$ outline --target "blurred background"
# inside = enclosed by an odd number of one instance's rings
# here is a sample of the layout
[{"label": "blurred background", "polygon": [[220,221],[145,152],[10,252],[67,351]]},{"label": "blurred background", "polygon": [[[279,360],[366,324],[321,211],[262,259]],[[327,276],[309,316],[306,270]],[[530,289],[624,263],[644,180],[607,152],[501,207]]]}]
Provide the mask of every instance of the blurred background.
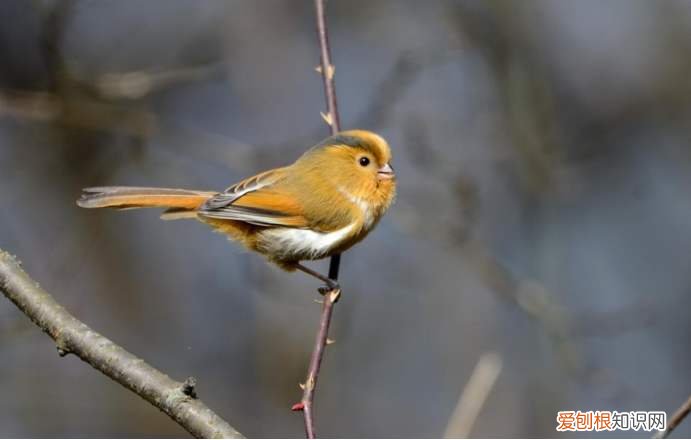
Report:
[{"label": "blurred background", "polygon": [[[439,437],[459,421],[452,415],[480,358],[499,376],[480,387],[488,396],[470,433],[482,437],[554,437],[558,410],[675,410],[691,392],[691,320],[691,1],[355,1],[331,0],[327,8],[342,126],[375,130],[391,141],[399,183],[398,201],[370,238],[343,256],[341,278],[344,296],[338,305],[316,400],[317,432],[324,437]],[[84,186],[119,184],[220,190],[255,172],[288,163],[329,133],[318,113],[324,109],[312,1],[116,0],[29,1],[7,0],[0,5],[0,247],[20,257],[26,270],[78,318],[178,380],[195,375],[200,397],[241,432],[250,437],[303,437],[302,418],[288,410],[298,400],[319,316],[315,281],[300,274],[285,274],[194,221],[160,222],[155,211],[82,211],[73,203]],[[53,344],[7,301],[0,303],[0,437],[74,437],[187,436],[167,417],[72,356],[60,359]],[[649,432],[620,431],[586,436],[649,437]],[[678,428],[678,436],[691,436],[690,421]],[[326,261],[311,266],[325,271]]]}]

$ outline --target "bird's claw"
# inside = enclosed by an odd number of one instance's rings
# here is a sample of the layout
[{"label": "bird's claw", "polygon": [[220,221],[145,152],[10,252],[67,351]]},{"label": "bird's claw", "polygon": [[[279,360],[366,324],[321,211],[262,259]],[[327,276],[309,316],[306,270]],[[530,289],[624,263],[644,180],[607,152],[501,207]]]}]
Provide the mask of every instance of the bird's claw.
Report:
[{"label": "bird's claw", "polygon": [[327,285],[318,288],[318,290],[321,295],[325,295],[330,292],[338,290],[340,290],[340,286],[337,281],[329,279],[329,280],[324,283]]}]

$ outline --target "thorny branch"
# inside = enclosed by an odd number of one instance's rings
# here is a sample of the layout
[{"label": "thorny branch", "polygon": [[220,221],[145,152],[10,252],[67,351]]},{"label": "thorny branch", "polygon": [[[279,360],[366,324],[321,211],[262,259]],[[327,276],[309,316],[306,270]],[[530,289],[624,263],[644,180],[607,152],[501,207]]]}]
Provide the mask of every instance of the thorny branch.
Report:
[{"label": "thorny branch", "polygon": [[[315,0],[315,4],[317,24],[317,31],[320,48],[320,58],[321,62],[317,69],[322,74],[327,110],[327,114],[322,113],[322,117],[329,127],[332,135],[334,135],[340,131],[340,121],[337,103],[335,85],[335,67],[332,62],[326,22],[324,0]],[[336,254],[331,258],[329,270],[329,278],[336,280],[338,276],[340,264],[340,254]]]},{"label": "thorny branch", "polygon": [[316,385],[325,348],[329,344],[328,334],[334,305],[337,301],[340,295],[340,290],[336,289],[325,294],[322,304],[322,311],[318,330],[313,351],[310,360],[306,382],[300,385],[303,391],[302,401],[292,406],[292,411],[302,411],[305,425],[306,436],[311,439],[316,438],[314,426],[313,405]]},{"label": "thorny branch", "polygon": [[72,315],[25,273],[14,257],[0,249],[0,291],[39,327],[55,341],[58,353],[62,356],[72,353],[104,374],[135,393],[165,413],[192,435],[199,438],[244,438],[241,434],[196,398],[195,381],[192,377],[183,383],[177,382],[90,328]]},{"label": "thorny branch", "polygon": [[[302,400],[291,408],[295,411],[302,411],[304,420],[306,436],[311,439],[316,437],[314,425],[313,404],[318,377],[325,348],[328,343],[328,334],[334,306],[341,293],[340,289],[335,289],[324,294],[322,311],[318,330],[308,369],[307,377],[305,383],[301,385],[303,389]],[[320,114],[329,127],[332,135],[340,132],[340,122],[338,112],[334,79],[335,71],[331,58],[325,14],[324,0],[315,0],[317,32],[319,42],[321,63],[316,70],[322,75],[326,101],[327,113]],[[336,281],[338,277],[340,263],[340,253],[331,257],[328,277]]]}]

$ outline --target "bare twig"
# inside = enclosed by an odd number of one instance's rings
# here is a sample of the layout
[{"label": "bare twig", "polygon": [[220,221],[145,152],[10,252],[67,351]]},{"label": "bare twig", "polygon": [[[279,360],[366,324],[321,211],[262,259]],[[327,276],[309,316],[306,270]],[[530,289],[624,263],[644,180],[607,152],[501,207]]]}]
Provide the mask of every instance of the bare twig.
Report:
[{"label": "bare twig", "polygon": [[[327,110],[327,114],[321,116],[329,126],[332,136],[340,131],[340,120],[337,103],[335,85],[335,67],[332,63],[326,21],[324,0],[315,0],[317,31],[320,48],[320,58],[321,62],[318,71],[322,74]],[[338,277],[340,262],[340,253],[331,257],[329,272],[329,278],[336,280]]]},{"label": "bare twig", "polygon": [[[312,439],[316,437],[314,426],[313,405],[316,387],[321,364],[325,348],[328,343],[328,334],[334,305],[341,294],[340,288],[325,293],[319,327],[308,369],[307,377],[305,383],[301,385],[303,389],[303,395],[301,401],[293,406],[293,411],[302,411],[305,427],[306,437]],[[327,113],[321,116],[329,126],[332,135],[340,131],[340,123],[337,104],[334,78],[335,68],[331,61],[331,57],[326,22],[324,0],[315,0],[317,31],[320,48],[320,56],[321,62],[316,70],[322,75],[326,101]],[[334,280],[338,278],[340,263],[340,253],[331,257],[328,277]]]},{"label": "bare twig", "polygon": [[498,354],[490,352],[482,355],[478,362],[461,394],[458,402],[449,420],[444,434],[444,438],[467,438],[471,432],[473,426],[502,369],[502,362],[501,358]]},{"label": "bare twig", "polygon": [[325,9],[324,0],[315,0],[317,27],[317,31],[320,48],[320,57],[321,63],[317,70],[322,74],[327,110],[327,114],[324,119],[330,127],[332,135],[340,131],[340,121],[338,112],[334,78],[335,74],[335,68],[331,60],[331,56],[325,14]]},{"label": "bare twig", "polygon": [[245,438],[197,398],[194,388],[195,380],[190,378],[183,383],[177,382],[133,355],[103,336],[97,333],[73,316],[24,272],[15,258],[0,249],[0,291],[39,327],[56,342],[58,353],[62,356],[72,353],[118,383],[129,389],[165,413],[191,434],[200,438]]},{"label": "bare twig", "polygon": [[677,410],[668,422],[665,431],[660,431],[652,438],[662,439],[667,438],[682,422],[691,412],[691,397],[689,397],[685,403]]},{"label": "bare twig", "polygon": [[340,296],[340,290],[336,289],[325,294],[322,307],[322,312],[313,352],[311,356],[307,377],[305,383],[300,385],[303,390],[303,394],[301,402],[294,405],[292,409],[295,411],[302,411],[304,417],[306,436],[311,439],[316,438],[314,427],[313,406],[314,396],[318,377],[325,347],[328,343],[328,333],[334,305]]}]

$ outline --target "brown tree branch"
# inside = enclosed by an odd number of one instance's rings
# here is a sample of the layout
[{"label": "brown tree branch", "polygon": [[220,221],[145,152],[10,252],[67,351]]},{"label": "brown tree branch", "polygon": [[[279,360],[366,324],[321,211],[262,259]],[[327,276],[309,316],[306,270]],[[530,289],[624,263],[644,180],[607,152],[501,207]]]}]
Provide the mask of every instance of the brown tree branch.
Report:
[{"label": "brown tree branch", "polygon": [[60,355],[74,354],[107,376],[135,393],[165,413],[192,435],[199,438],[244,438],[242,435],[195,397],[194,381],[191,377],[183,383],[177,382],[93,330],[73,316],[24,272],[14,257],[0,249],[0,291],[39,327],[55,341]]},{"label": "brown tree branch", "polygon": [[316,438],[314,426],[313,409],[313,404],[316,385],[325,348],[328,343],[328,334],[334,305],[337,301],[340,295],[340,290],[336,289],[326,293],[322,302],[322,311],[318,330],[313,351],[310,360],[307,377],[305,383],[300,385],[303,389],[303,395],[300,403],[295,404],[292,408],[293,411],[302,411],[305,425],[305,430],[307,438],[312,439]]},{"label": "brown tree branch", "polygon": [[662,439],[667,438],[682,422],[691,412],[691,397],[689,397],[685,403],[681,405],[668,422],[665,431],[660,431],[652,438]]},{"label": "brown tree branch", "polygon": [[[331,134],[334,135],[340,131],[340,120],[337,102],[335,84],[335,67],[332,62],[325,13],[325,0],[315,0],[317,31],[320,49],[320,65],[318,69],[323,79],[323,84],[327,109],[327,114],[322,116],[328,126],[329,124]],[[329,278],[336,280],[338,278],[340,263],[340,254],[336,254],[331,258],[329,270]]]},{"label": "brown tree branch", "polygon": [[340,118],[339,118],[334,78],[335,74],[335,68],[331,60],[331,55],[326,21],[324,0],[315,0],[317,32],[320,48],[320,65],[317,70],[322,74],[327,110],[327,114],[324,118],[326,122],[330,127],[332,136],[340,131]]},{"label": "brown tree branch", "polygon": [[[334,289],[324,294],[323,303],[319,327],[309,365],[306,381],[302,384],[303,390],[302,400],[291,408],[295,411],[302,411],[307,439],[312,439],[316,437],[314,425],[313,405],[318,377],[325,348],[328,343],[328,334],[334,306],[341,293],[340,289]],[[326,23],[324,0],[315,0],[317,32],[320,49],[320,64],[316,70],[322,75],[327,111],[322,117],[329,127],[332,135],[340,132],[340,121],[338,111],[334,78],[335,68],[331,60],[331,56]],[[340,261],[340,253],[331,257],[328,276],[333,280],[338,280]]]}]

